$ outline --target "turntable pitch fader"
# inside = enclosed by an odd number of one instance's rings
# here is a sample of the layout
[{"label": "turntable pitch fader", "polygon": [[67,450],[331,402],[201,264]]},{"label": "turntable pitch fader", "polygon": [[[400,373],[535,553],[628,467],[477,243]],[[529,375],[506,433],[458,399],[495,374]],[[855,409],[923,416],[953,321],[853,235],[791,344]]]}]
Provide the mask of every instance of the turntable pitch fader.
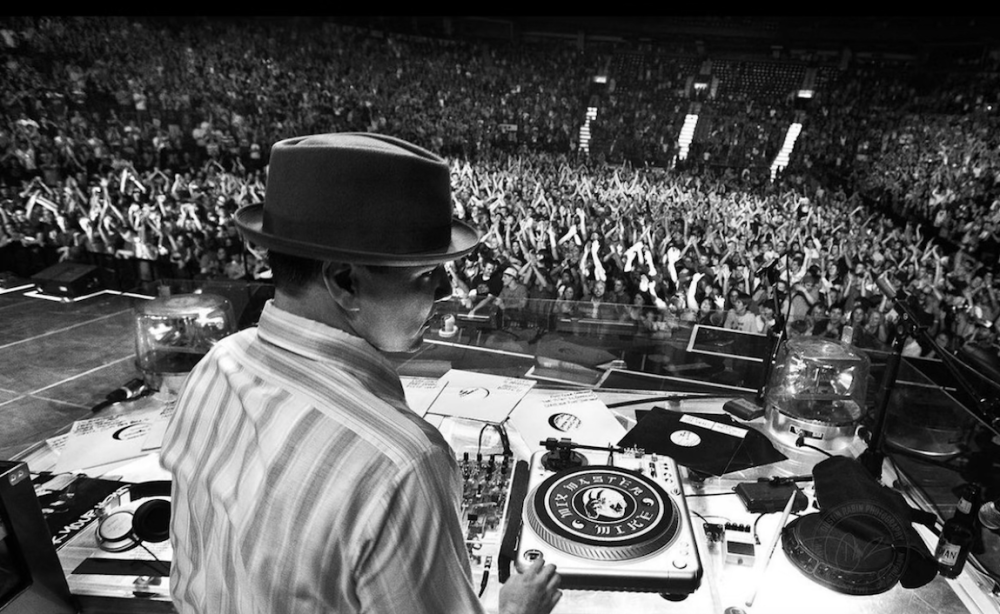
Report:
[{"label": "turntable pitch fader", "polygon": [[653,592],[681,598],[699,588],[703,571],[677,466],[672,458],[617,448],[599,448],[550,439],[542,443],[548,448],[532,455],[528,468],[527,486],[514,563],[520,571],[540,556],[557,566],[564,589]]}]

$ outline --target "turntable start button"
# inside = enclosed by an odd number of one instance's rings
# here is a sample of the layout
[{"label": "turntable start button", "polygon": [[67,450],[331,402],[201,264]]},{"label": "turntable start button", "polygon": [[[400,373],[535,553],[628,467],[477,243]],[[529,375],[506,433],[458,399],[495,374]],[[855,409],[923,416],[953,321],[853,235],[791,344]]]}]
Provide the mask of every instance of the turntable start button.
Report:
[{"label": "turntable start button", "polygon": [[679,558],[681,557],[673,559],[672,563],[675,568],[683,570],[688,566],[688,561],[684,558]]},{"label": "turntable start button", "polygon": [[529,561],[533,561],[541,557],[543,553],[538,550],[532,549],[523,553],[523,557]]}]

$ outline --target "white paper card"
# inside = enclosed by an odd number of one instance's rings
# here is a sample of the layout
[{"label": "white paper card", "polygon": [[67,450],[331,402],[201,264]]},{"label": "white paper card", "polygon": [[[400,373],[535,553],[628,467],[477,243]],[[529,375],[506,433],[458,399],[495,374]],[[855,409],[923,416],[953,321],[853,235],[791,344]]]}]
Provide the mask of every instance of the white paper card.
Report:
[{"label": "white paper card", "polygon": [[465,418],[486,422],[499,423],[505,420],[514,408],[534,385],[536,381],[453,369],[440,378],[446,385],[428,409],[428,413]]},{"label": "white paper card", "polygon": [[627,432],[613,412],[590,389],[547,395],[531,394],[511,412],[509,423],[518,433],[531,450],[541,449],[541,442],[549,438],[568,438],[579,444],[604,447],[617,444]]},{"label": "white paper card", "polygon": [[694,416],[688,415],[684,415],[679,422],[690,424],[739,438],[743,438],[747,435],[747,430]]},{"label": "white paper card", "polygon": [[426,414],[428,409],[434,402],[447,383],[441,378],[416,377],[400,377],[408,406],[416,413],[422,416]]}]

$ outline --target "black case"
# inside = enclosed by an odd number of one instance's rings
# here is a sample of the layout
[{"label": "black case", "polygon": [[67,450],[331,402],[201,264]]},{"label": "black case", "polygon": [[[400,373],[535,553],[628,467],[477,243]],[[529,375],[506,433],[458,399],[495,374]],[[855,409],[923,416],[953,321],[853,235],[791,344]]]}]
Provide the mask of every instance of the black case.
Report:
[{"label": "black case", "polygon": [[745,482],[737,485],[734,489],[750,513],[769,513],[782,511],[794,491],[796,493],[791,512],[803,511],[808,505],[808,500],[805,494],[794,484],[782,484],[778,485],[767,482]]}]

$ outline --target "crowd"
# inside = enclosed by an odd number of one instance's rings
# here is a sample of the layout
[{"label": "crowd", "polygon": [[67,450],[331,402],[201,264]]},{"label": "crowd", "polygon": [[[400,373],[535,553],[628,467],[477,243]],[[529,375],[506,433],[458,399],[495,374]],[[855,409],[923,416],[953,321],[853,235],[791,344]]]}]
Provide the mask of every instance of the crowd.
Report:
[{"label": "crowd", "polygon": [[[899,315],[878,287],[877,279],[883,275],[890,285],[918,298],[934,337],[949,351],[967,343],[994,344],[1000,294],[992,272],[962,249],[947,254],[923,224],[902,223],[867,206],[858,195],[837,191],[806,195],[795,189],[748,190],[735,172],[703,176],[655,168],[589,167],[564,156],[538,155],[527,157],[502,156],[476,164],[456,163],[455,176],[460,214],[487,231],[479,253],[452,268],[454,283],[470,310],[482,311],[485,295],[502,298],[501,274],[511,272],[537,306],[545,306],[548,299],[557,316],[633,320],[643,329],[663,335],[695,321],[766,334],[780,316],[789,324],[790,333],[843,338],[847,325],[851,341],[864,347],[886,349],[892,340],[894,319]],[[932,348],[911,345],[907,353],[928,355]]]},{"label": "crowd", "polygon": [[[0,33],[0,270],[26,276],[60,260],[86,261],[95,254],[157,265],[178,278],[267,279],[267,261],[241,243],[230,218],[237,208],[262,199],[270,144],[291,135],[341,130],[374,131],[400,136],[445,154],[452,163],[456,214],[479,227],[485,238],[478,251],[448,267],[457,294],[471,314],[498,312],[516,325],[543,326],[555,316],[632,322],[639,329],[661,337],[696,322],[760,333],[787,321],[789,333],[845,338],[865,347],[886,348],[894,339],[897,313],[875,283],[881,275],[919,301],[932,334],[947,352],[971,343],[997,353],[1000,280],[995,278],[1000,216],[995,118],[974,112],[988,100],[972,96],[968,112],[939,106],[965,94],[965,80],[926,100],[925,109],[887,105],[912,93],[901,85],[871,88],[855,84],[881,84],[882,73],[849,72],[813,103],[790,166],[773,181],[760,168],[773,151],[791,103],[760,104],[759,98],[721,87],[719,99],[700,101],[709,117],[691,163],[677,163],[676,135],[686,111],[684,60],[656,65],[610,94],[593,95],[589,82],[597,69],[615,64],[570,46],[499,45],[381,35],[342,26],[202,23],[183,27],[110,18],[5,18]],[[595,125],[595,155],[578,152],[576,133],[589,103],[603,104]],[[904,351],[926,356],[934,350],[914,341]],[[616,150],[627,152],[621,163],[607,164]],[[652,91],[669,97],[661,109]]]}]

